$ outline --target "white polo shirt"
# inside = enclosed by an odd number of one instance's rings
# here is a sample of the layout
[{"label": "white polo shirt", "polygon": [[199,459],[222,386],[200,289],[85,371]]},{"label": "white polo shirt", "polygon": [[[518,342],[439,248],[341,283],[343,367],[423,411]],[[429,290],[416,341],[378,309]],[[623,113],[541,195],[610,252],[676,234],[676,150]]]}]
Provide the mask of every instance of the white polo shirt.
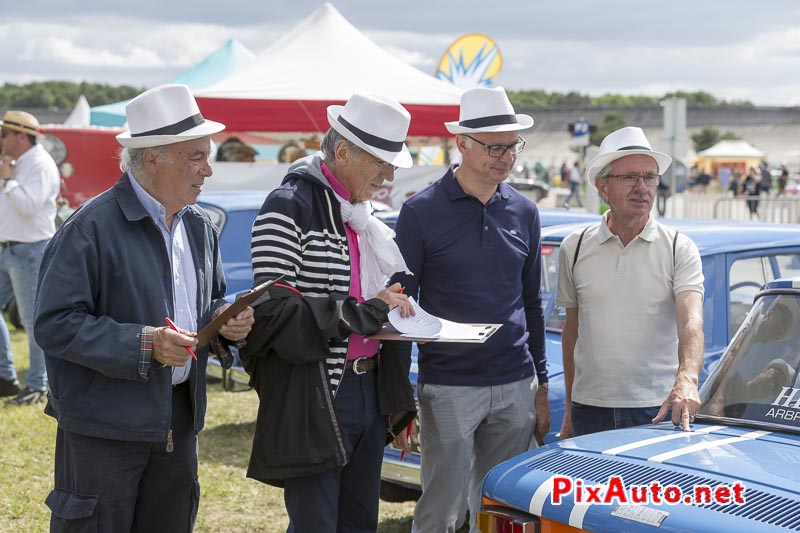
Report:
[{"label": "white polo shirt", "polygon": [[675,304],[675,296],[684,291],[704,292],[701,260],[696,244],[687,236],[679,232],[673,258],[673,240],[676,233],[650,217],[641,233],[626,246],[608,228],[606,215],[599,224],[589,228],[583,236],[577,262],[573,265],[577,245],[582,229],[565,238],[560,248],[557,305],[578,310],[578,337],[574,352],[575,370],[572,400],[581,404],[604,407],[645,407],[660,406],[673,386],[678,367],[678,343]]}]

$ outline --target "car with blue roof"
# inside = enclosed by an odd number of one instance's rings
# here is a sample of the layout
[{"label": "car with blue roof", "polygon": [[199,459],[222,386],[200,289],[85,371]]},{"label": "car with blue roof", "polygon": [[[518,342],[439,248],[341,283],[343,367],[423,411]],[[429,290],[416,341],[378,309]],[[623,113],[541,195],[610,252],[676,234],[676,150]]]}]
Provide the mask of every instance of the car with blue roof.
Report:
[{"label": "car with blue roof", "polygon": [[[705,346],[704,361],[700,378],[702,382],[719,359],[725,347],[744,319],[756,294],[765,283],[783,276],[800,275],[800,225],[714,220],[661,220],[668,226],[689,236],[697,245],[700,252],[705,280],[705,293],[703,307]],[[561,241],[572,232],[581,230],[593,222],[544,227],[542,231],[542,284],[549,380],[549,399],[552,418],[551,431],[545,437],[545,443],[557,442],[566,404],[561,349],[561,330],[565,317],[565,310],[555,305],[555,294],[557,283],[558,255]],[[420,489],[419,453],[401,455],[399,450],[390,445],[385,451],[382,472],[382,494],[386,500],[401,500],[415,497]],[[412,382],[416,381],[416,362],[412,356]]]},{"label": "car with blue roof", "polygon": [[800,531],[800,322],[800,277],[768,281],[755,296],[755,302],[700,390],[701,405],[688,433],[669,422],[602,432],[564,440],[529,451],[496,466],[485,477],[482,492],[482,506],[475,519],[481,533],[554,531],[567,532],[597,531],[732,532]]}]

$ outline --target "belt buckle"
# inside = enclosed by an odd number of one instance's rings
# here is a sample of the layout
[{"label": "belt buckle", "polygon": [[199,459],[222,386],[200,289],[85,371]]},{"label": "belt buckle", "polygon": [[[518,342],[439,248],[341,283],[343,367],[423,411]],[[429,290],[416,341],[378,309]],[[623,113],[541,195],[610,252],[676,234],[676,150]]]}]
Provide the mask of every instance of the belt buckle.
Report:
[{"label": "belt buckle", "polygon": [[365,357],[362,357],[355,359],[352,366],[353,372],[357,375],[361,375],[367,373],[367,370],[359,371],[359,367],[361,362],[365,362],[367,358]]}]

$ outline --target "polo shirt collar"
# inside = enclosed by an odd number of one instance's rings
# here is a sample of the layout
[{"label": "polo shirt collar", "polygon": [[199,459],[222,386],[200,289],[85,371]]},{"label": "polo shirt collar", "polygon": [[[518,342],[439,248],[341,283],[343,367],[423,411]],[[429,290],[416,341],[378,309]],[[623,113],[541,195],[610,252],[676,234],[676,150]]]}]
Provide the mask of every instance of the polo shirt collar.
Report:
[{"label": "polo shirt collar", "polygon": [[[636,237],[640,238],[648,242],[653,242],[656,236],[657,227],[653,215],[649,216],[644,228]],[[608,218],[611,211],[607,211],[602,217],[597,236],[599,242],[603,243],[611,238],[615,237],[608,226]]]},{"label": "polo shirt collar", "polygon": [[[472,196],[466,193],[458,182],[455,175],[455,170],[458,165],[454,163],[448,170],[442,179],[444,189],[448,197],[452,202],[463,198],[472,198]],[[511,194],[511,186],[505,182],[501,182],[498,187],[498,190],[493,194],[493,200],[498,194],[501,198],[506,199],[510,198]]]}]

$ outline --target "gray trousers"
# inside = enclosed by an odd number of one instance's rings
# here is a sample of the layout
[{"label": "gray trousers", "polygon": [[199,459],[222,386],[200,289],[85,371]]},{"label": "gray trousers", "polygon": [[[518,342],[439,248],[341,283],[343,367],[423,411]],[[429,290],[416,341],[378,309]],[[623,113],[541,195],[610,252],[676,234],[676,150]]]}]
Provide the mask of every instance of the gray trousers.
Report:
[{"label": "gray trousers", "polygon": [[535,446],[534,430],[535,424],[534,396],[538,386],[536,376],[515,382],[496,386],[475,387],[420,384],[418,388],[420,427],[422,495],[415,508],[412,531],[416,533],[454,533],[463,509],[463,499],[468,496],[470,515],[470,531],[477,533],[475,526],[475,514],[480,508],[480,491],[483,478],[497,464]]}]

